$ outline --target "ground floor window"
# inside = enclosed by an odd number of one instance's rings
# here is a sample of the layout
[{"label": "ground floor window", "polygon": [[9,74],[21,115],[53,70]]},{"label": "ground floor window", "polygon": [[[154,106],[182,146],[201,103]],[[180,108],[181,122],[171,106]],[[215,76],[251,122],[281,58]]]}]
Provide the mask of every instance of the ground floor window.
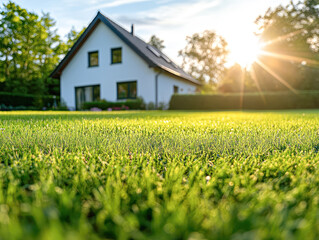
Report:
[{"label": "ground floor window", "polygon": [[179,91],[179,87],[175,85],[173,87],[174,94],[177,94]]},{"label": "ground floor window", "polygon": [[100,99],[100,85],[96,85],[92,86],[75,87],[76,99],[76,109],[78,110],[82,109],[82,106],[84,102],[88,102],[99,101]]},{"label": "ground floor window", "polygon": [[117,85],[117,99],[136,99],[137,97],[137,81],[131,81],[129,82],[118,82]]}]

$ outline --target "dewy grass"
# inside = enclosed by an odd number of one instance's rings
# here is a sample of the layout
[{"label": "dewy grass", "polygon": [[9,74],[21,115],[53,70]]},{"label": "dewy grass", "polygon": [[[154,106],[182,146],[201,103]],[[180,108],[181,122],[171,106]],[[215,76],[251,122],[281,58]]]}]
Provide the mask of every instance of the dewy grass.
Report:
[{"label": "dewy grass", "polygon": [[270,112],[107,112],[100,113],[76,112],[0,112],[0,239],[193,239],[319,239],[319,154],[319,111],[304,111]]}]

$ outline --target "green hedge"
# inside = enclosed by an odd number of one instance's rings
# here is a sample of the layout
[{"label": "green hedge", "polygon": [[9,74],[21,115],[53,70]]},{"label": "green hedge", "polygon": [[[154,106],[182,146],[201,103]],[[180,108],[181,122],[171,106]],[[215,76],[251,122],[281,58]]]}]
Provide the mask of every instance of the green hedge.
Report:
[{"label": "green hedge", "polygon": [[95,102],[85,102],[82,107],[84,110],[88,110],[95,107],[104,110],[106,110],[110,108],[125,109],[141,109],[139,110],[145,109],[145,105],[143,99],[141,98],[139,98],[135,100],[129,100],[121,102],[111,102],[104,100],[99,101]]},{"label": "green hedge", "polygon": [[237,110],[241,109],[254,110],[298,109],[309,108],[319,108],[319,91],[301,91],[297,93],[289,92],[276,92],[256,93],[234,94],[230,94],[190,95],[173,95],[170,102],[170,109],[175,110]]},{"label": "green hedge", "polygon": [[[15,109],[16,107],[27,108],[42,109],[43,107],[50,108],[53,106],[54,102],[54,97],[52,96],[45,96],[26,94],[12,93],[4,92],[0,92],[0,104],[2,108],[6,107],[7,109],[11,108]],[[56,98],[56,103],[59,104],[61,98],[57,97]]]}]

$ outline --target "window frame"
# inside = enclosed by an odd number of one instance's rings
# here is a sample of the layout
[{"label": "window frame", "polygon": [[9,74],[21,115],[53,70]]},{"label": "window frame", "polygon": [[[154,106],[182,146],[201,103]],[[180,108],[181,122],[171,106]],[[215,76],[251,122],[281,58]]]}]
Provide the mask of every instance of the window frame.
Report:
[{"label": "window frame", "polygon": [[[179,92],[179,86],[175,85],[173,85],[173,94],[178,94]],[[175,91],[176,90],[178,91]]]},{"label": "window frame", "polygon": [[[137,80],[131,80],[133,81],[129,81],[117,82],[116,87],[117,100],[124,100],[129,99],[133,100],[137,99],[138,93],[137,95],[138,90],[137,83]],[[119,93],[118,89],[120,84],[126,84],[128,85],[127,89],[128,95],[127,97],[121,98],[119,97]],[[130,86],[133,82],[134,83],[136,84],[136,95],[135,97],[131,97],[129,96],[130,90]]]},{"label": "window frame", "polygon": [[[77,98],[77,89],[81,88],[92,87],[92,95],[94,98],[94,89],[95,87],[99,87],[100,88],[99,97],[101,101],[101,85],[99,84],[95,84],[93,85],[88,85],[80,86],[76,86],[74,87],[75,91],[75,104],[76,110],[81,110],[78,105]],[[95,100],[98,101],[100,100]],[[93,100],[94,102],[94,99]]]},{"label": "window frame", "polygon": [[[117,64],[121,64],[123,61],[123,52],[122,47],[114,47],[116,48],[111,48],[111,65]],[[113,51],[117,51],[115,50],[121,50],[121,62],[113,62]]]},{"label": "window frame", "polygon": [[[93,51],[89,51],[88,54],[88,68],[97,67],[99,66],[99,51],[97,50]],[[97,53],[98,63],[97,65],[91,65],[91,60],[90,55],[95,53],[96,53]]]}]

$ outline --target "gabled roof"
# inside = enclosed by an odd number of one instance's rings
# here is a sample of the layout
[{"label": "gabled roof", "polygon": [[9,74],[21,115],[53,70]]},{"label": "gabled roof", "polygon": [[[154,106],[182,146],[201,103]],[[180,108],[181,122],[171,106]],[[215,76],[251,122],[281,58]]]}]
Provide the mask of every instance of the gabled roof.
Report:
[{"label": "gabled roof", "polygon": [[101,22],[108,26],[112,31],[145,61],[147,62],[149,66],[160,69],[170,74],[198,85],[202,85],[192,77],[179,67],[164,54],[159,50],[146,43],[142,40],[129,32],[99,12],[70,50],[56,68],[51,74],[50,77],[55,78],[59,78],[63,70],[81,47],[94,30],[99,23]]}]

